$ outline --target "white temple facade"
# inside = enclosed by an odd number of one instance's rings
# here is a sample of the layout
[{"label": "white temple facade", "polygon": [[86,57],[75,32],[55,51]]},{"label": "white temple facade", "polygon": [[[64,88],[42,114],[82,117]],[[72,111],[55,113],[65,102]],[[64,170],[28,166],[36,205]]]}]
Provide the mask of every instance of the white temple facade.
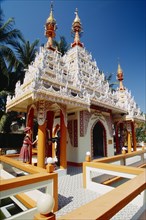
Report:
[{"label": "white temple facade", "polygon": [[[85,159],[86,152],[90,152],[92,158],[113,156],[112,155],[121,153],[122,147],[127,146],[129,152],[136,149],[136,143],[135,130],[136,124],[144,121],[144,116],[128,89],[123,86],[123,72],[119,64],[118,66],[117,75],[119,82],[119,86],[115,92],[111,91],[108,81],[106,81],[104,73],[100,71],[96,63],[91,54],[84,47],[80,40],[80,34],[82,30],[82,25],[77,11],[72,26],[72,30],[74,34],[74,41],[70,48],[63,57],[53,46],[53,39],[55,36],[56,22],[53,16],[53,11],[51,7],[50,15],[46,22],[46,36],[48,40],[47,44],[39,50],[33,63],[31,63],[26,71],[24,81],[22,85],[18,82],[16,85],[15,96],[7,99],[7,111],[27,112],[27,126],[33,127],[33,118],[36,118],[38,122],[38,134],[39,138],[38,149],[38,166],[43,167],[44,165],[43,159],[47,156],[53,157],[57,156],[60,162],[60,166],[66,170],[67,164],[75,164],[80,165]],[[56,156],[56,148],[53,142],[47,143],[47,140],[57,136],[57,132],[56,125],[60,129],[59,152]]]}]

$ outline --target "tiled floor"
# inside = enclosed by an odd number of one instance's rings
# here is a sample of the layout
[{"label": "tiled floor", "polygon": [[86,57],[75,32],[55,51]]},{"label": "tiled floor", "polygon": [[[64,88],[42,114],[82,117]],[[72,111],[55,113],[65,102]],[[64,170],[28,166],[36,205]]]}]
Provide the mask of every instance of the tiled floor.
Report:
[{"label": "tiled floor", "polygon": [[82,168],[74,167],[68,167],[67,174],[66,176],[59,177],[59,186],[58,190],[59,196],[59,209],[57,213],[56,212],[56,217],[58,217],[62,216],[75,209],[95,199],[101,195],[99,193],[84,189],[83,187],[82,176]]},{"label": "tiled floor", "polygon": [[[59,186],[58,190],[59,196],[58,198],[59,202],[59,208],[58,212],[55,213],[57,218],[64,215],[81,206],[95,199],[100,196],[100,194],[96,192],[84,189],[83,187],[82,174],[82,168],[76,167],[68,167],[67,171],[67,175],[59,177]],[[140,218],[135,218],[132,216],[136,215],[137,211],[139,210],[139,206],[136,204],[129,203],[129,204],[113,217],[112,220],[136,220]]]}]

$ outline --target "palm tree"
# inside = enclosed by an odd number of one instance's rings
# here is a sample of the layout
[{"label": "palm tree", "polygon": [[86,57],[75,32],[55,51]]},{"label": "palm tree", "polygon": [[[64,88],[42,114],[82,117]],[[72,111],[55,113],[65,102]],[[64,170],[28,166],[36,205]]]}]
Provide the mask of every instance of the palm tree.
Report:
[{"label": "palm tree", "polygon": [[14,25],[14,19],[12,18],[9,19],[5,22],[4,23],[3,16],[3,12],[0,6],[0,111],[5,111],[5,108],[6,98],[8,94],[8,93],[12,92],[10,88],[11,88],[11,83],[13,82],[12,78],[14,78],[12,74],[11,73],[16,66],[17,62],[17,59],[14,53],[10,44],[10,41],[18,39],[21,37],[21,32],[13,27]]},{"label": "palm tree", "polygon": [[67,51],[69,47],[69,45],[68,45],[64,36],[60,36],[60,41],[58,42],[55,40],[53,40],[53,44],[56,48],[57,46],[57,50],[62,54],[62,57]]},{"label": "palm tree", "polygon": [[107,77],[105,74],[105,82],[106,80],[109,84],[109,88],[111,89],[111,92],[115,91],[114,86],[118,84],[117,80],[116,82],[111,82],[113,75],[113,73],[110,73]]},{"label": "palm tree", "polygon": [[38,48],[37,47],[39,43],[39,39],[35,40],[31,45],[29,41],[26,41],[21,35],[20,41],[16,40],[13,40],[12,39],[11,44],[13,47],[17,58],[17,62],[15,74],[17,78],[14,80],[18,81],[19,79],[22,85],[24,79],[25,73],[25,69],[27,69],[29,64],[33,61],[34,61],[36,54]]},{"label": "palm tree", "polygon": [[21,37],[21,32],[18,30],[13,28],[14,23],[14,19],[13,18],[7,19],[9,20],[4,23],[3,18],[3,13],[1,7],[0,9],[0,91],[4,90],[9,87],[10,81],[10,73],[15,67],[17,63],[17,59],[12,49],[10,41],[18,39]]},{"label": "palm tree", "polygon": [[5,124],[8,120],[10,122],[12,121],[13,115],[9,114],[5,114],[6,98],[8,94],[13,95],[15,90],[15,85],[18,80],[20,80],[22,84],[23,83],[24,75],[25,70],[32,61],[34,60],[36,51],[36,47],[38,44],[38,40],[34,41],[34,43],[30,44],[29,41],[25,41],[20,31],[16,29],[13,28],[14,23],[14,19],[12,18],[8,19],[8,21],[4,23],[3,18],[3,13],[0,7],[0,124],[3,129],[8,131],[10,129],[5,129]]}]

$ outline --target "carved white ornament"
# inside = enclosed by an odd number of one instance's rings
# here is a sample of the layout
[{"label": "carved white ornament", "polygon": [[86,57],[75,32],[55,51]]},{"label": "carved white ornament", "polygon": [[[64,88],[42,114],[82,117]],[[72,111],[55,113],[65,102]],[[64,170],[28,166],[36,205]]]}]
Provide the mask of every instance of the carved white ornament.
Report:
[{"label": "carved white ornament", "polygon": [[23,86],[19,82],[16,84],[15,95],[16,96],[7,98],[7,108],[13,104],[14,105],[31,96],[34,102],[40,100],[44,100],[67,105],[80,106],[85,108],[89,108],[91,103],[92,104],[104,106],[111,108],[124,109],[122,110],[128,111],[129,115],[137,117],[143,117],[140,110],[137,106],[130,92],[126,89],[122,91],[118,90],[116,92],[112,93],[109,87],[109,83],[105,79],[104,73],[99,71],[95,60],[92,59],[92,55],[84,48],[76,46],[70,49],[62,58],[59,52],[49,50],[45,47],[41,47],[39,52],[36,55],[35,61],[31,63],[26,71]]},{"label": "carved white ornament", "polygon": [[38,105],[37,120],[39,125],[43,125],[46,119],[46,101],[44,100],[40,100],[42,101],[39,101]]}]

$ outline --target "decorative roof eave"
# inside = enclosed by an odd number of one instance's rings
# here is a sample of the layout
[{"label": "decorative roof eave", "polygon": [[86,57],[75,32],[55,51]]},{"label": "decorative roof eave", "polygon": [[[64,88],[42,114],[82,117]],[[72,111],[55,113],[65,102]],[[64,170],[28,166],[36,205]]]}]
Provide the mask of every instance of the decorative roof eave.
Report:
[{"label": "decorative roof eave", "polygon": [[22,94],[19,96],[12,99],[7,99],[6,110],[7,111],[14,111],[27,112],[27,106],[32,103],[32,91],[28,91],[27,93]]},{"label": "decorative roof eave", "polygon": [[113,113],[115,114],[119,113],[118,114],[120,113],[121,114],[125,113],[123,114],[127,114],[127,110],[125,109],[121,109],[121,107],[117,107],[113,105],[111,105],[107,103],[101,101],[99,102],[100,101],[91,100],[91,103],[94,105],[100,106],[105,108],[109,108],[107,109],[112,110]]},{"label": "decorative roof eave", "polygon": [[145,122],[145,116],[141,115],[135,116],[126,115],[126,121],[133,121],[138,123],[142,123]]},{"label": "decorative roof eave", "polygon": [[[132,121],[137,123],[141,123],[145,122],[145,116],[143,115],[132,116],[128,114],[124,114],[123,116],[122,114],[122,119],[124,121]],[[120,119],[121,118],[120,114],[119,116],[117,115],[115,115],[117,116],[115,117]]]},{"label": "decorative roof eave", "polygon": [[38,89],[37,92],[34,92],[34,100],[36,100],[36,101],[44,99],[46,101],[50,101],[56,103],[68,105],[74,107],[80,107],[84,108],[89,109],[90,105],[90,102],[84,98],[74,97],[75,98],[71,97],[70,97],[65,94],[58,93],[56,92],[57,93],[53,92],[55,93],[46,90],[46,91],[43,89]]},{"label": "decorative roof eave", "polygon": [[53,92],[48,91],[43,89],[38,89],[37,91],[31,90],[28,91],[18,96],[8,100],[8,104],[6,106],[7,111],[10,111],[18,109],[22,111],[23,112],[27,112],[27,107],[28,105],[40,100],[50,101],[54,103],[56,103],[68,105],[72,107],[78,107],[86,109],[88,109],[90,108],[90,104],[89,100],[85,100],[85,98],[73,97],[69,97],[69,96]]}]

